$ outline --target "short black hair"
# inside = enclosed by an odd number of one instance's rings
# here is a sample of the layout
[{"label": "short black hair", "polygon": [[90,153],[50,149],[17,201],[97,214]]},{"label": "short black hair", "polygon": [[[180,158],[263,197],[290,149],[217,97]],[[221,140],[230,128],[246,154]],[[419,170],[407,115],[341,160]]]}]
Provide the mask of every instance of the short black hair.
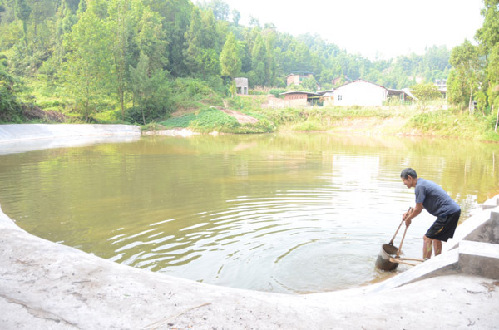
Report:
[{"label": "short black hair", "polygon": [[405,168],[401,173],[401,178],[404,179],[408,179],[408,176],[410,176],[414,178],[417,178],[417,174],[415,170],[411,168]]}]

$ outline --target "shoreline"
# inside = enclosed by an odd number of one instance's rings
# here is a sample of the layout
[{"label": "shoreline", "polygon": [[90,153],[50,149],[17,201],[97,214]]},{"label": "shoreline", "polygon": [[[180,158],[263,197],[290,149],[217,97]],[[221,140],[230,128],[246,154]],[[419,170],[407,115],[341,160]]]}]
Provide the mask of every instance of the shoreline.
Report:
[{"label": "shoreline", "polygon": [[[45,328],[57,329],[120,328],[160,329],[183,328],[274,329],[280,327],[288,329],[359,328],[378,329],[395,328],[418,329],[424,326],[452,329],[459,328],[495,329],[499,321],[496,310],[499,303],[499,240],[497,229],[499,225],[499,195],[487,201],[457,228],[454,239],[450,240],[442,254],[380,283],[327,293],[301,294],[269,293],[209,285],[115,263],[67,246],[36,237],[19,228],[12,219],[0,211],[0,329],[22,329]],[[26,139],[21,148],[14,152],[24,152],[37,139]],[[84,135],[71,138],[68,134],[67,143],[77,143]],[[119,126],[111,130],[119,137]],[[110,138],[102,133],[96,140]],[[89,129],[88,135],[96,132]]]}]

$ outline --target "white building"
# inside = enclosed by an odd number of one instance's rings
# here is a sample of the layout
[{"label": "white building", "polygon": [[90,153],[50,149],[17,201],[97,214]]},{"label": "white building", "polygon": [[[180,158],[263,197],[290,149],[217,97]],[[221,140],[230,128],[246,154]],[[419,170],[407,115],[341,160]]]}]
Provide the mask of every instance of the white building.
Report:
[{"label": "white building", "polygon": [[363,80],[358,80],[349,82],[335,89],[333,93],[334,101],[334,106],[382,106],[387,99],[388,95],[388,89],[382,86]]}]

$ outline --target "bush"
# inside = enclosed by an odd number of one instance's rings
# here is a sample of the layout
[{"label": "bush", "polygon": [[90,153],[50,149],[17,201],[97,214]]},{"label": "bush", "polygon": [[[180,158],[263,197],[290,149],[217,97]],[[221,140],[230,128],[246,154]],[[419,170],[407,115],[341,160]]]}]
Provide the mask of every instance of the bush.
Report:
[{"label": "bush", "polygon": [[268,92],[278,98],[280,97],[280,94],[286,91],[285,89],[272,89]]},{"label": "bush", "polygon": [[221,105],[223,104],[221,96],[206,82],[198,79],[190,78],[177,78],[174,83],[172,94],[172,99],[173,103],[176,108],[201,108],[207,104],[214,105]]},{"label": "bush", "polygon": [[22,122],[22,106],[17,97],[16,98],[15,83],[15,79],[0,67],[0,122]]}]

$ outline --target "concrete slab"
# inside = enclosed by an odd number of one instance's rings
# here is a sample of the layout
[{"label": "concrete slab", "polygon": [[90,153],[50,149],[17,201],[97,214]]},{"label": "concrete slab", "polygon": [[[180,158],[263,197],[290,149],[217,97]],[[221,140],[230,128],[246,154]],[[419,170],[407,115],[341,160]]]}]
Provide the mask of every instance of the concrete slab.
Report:
[{"label": "concrete slab", "polygon": [[499,196],[494,196],[493,198],[489,199],[486,201],[481,205],[482,209],[486,209],[497,208],[495,207],[499,206]]},{"label": "concrete slab", "polygon": [[461,272],[490,278],[498,280],[499,278],[499,244],[492,244],[470,241],[461,241],[458,248],[459,256],[458,266]]},{"label": "concrete slab", "polygon": [[139,126],[117,125],[64,125],[32,124],[20,124],[18,125],[0,125],[0,155],[30,151],[64,147],[82,146],[100,143],[132,142],[141,138],[141,130]]}]

